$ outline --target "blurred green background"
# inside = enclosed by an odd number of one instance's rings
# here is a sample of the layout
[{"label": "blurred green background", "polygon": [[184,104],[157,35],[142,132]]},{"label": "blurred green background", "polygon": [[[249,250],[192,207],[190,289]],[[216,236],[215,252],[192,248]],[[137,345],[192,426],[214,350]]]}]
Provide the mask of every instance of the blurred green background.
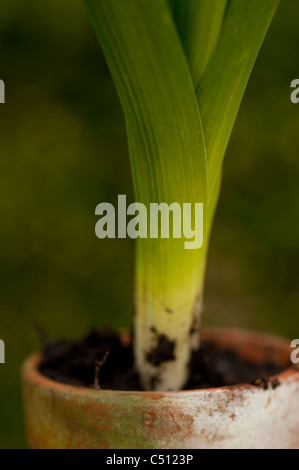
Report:
[{"label": "blurred green background", "polygon": [[[134,244],[132,240],[98,240],[94,233],[96,204],[105,201],[115,202],[118,194],[126,194],[133,199],[129,162],[123,116],[115,89],[81,1],[63,2],[56,0],[3,0],[0,5],[0,77],[6,83],[6,105],[0,105],[0,218],[0,337],[6,343],[6,364],[0,364],[0,448],[21,448],[26,447],[19,375],[20,366],[25,357],[40,345],[36,327],[43,327],[52,338],[81,336],[91,326],[106,323],[117,326],[131,325],[133,310],[133,276]],[[290,82],[298,77],[299,57],[299,3],[295,0],[281,3],[254,70],[226,156],[222,191],[211,240],[206,289],[204,323],[257,329],[295,338],[299,337],[298,303],[299,223],[299,107],[290,102]]]}]

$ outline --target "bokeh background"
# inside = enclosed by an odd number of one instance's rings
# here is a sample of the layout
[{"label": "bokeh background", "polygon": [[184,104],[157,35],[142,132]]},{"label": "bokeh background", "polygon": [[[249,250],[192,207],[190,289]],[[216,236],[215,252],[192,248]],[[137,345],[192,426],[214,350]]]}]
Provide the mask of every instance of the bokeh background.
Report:
[{"label": "bokeh background", "polygon": [[[109,324],[117,327],[131,325],[133,312],[133,277],[134,243],[131,239],[99,241],[94,234],[96,204],[105,201],[115,202],[118,194],[126,194],[133,200],[132,185],[123,115],[115,89],[81,1],[63,2],[56,0],[3,0],[0,4],[0,78],[6,82],[6,105],[0,105],[0,335],[6,345],[6,365],[0,364],[0,448],[26,448],[19,371],[23,359],[40,345],[37,330],[43,327],[52,338],[81,336],[93,325]],[[290,82],[299,75],[299,3],[295,0],[281,3],[253,72],[226,156],[222,191],[211,240],[206,288],[204,323],[256,329],[295,338],[299,338],[298,293],[299,272],[299,107],[290,102]]]}]

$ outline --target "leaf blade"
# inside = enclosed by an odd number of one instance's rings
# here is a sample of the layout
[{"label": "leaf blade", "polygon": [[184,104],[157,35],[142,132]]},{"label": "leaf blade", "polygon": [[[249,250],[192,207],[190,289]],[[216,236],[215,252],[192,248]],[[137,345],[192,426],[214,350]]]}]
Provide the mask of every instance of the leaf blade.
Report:
[{"label": "leaf blade", "polygon": [[[126,120],[136,200],[148,206],[153,202],[180,203],[207,203],[207,162],[202,125],[191,75],[168,5],[165,0],[128,0],[121,2],[114,0],[85,0],[91,14],[96,31],[120,96]],[[165,381],[160,382],[159,387],[179,389],[185,380],[190,353],[189,336],[197,297],[203,275],[205,248],[195,250],[184,250],[184,239],[170,238],[166,240],[160,239],[138,239],[136,263],[136,351],[139,369],[144,376],[145,388],[151,388],[151,376],[157,375],[157,370],[145,360],[145,352],[151,349],[155,340],[151,331],[152,326],[176,342],[176,361],[163,364]],[[165,373],[165,365],[170,371]],[[173,312],[170,318],[169,309]]]},{"label": "leaf blade", "polygon": [[215,53],[205,73],[197,93],[198,102],[203,122],[208,160],[208,171],[211,194],[216,183],[216,179],[222,163],[224,155],[246,86],[258,54],[279,2],[279,0],[252,0],[248,2],[241,0],[229,0],[224,22]]},{"label": "leaf blade", "polygon": [[190,68],[195,90],[197,90],[207,66],[213,54],[218,41],[227,4],[227,0],[172,0],[171,7],[173,15],[178,31]]}]

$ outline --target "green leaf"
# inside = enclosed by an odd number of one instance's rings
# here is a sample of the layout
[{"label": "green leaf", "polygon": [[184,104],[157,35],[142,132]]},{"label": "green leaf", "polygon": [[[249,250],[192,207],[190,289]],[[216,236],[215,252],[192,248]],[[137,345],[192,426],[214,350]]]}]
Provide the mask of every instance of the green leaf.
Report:
[{"label": "green leaf", "polygon": [[[148,206],[152,202],[183,203],[207,203],[207,163],[202,126],[191,74],[167,2],[163,0],[86,0],[96,31],[118,91],[125,114],[136,200]],[[204,271],[205,248],[194,250],[184,250],[184,239],[148,239],[137,239],[136,276],[136,352],[139,369],[142,373],[145,387],[150,389],[152,378],[157,376],[157,368],[146,362],[146,355],[157,343],[157,338],[152,332],[153,325],[158,333],[165,335],[176,344],[175,354],[178,359],[169,364],[170,370],[166,383],[162,379],[158,387],[180,388],[186,378],[186,365],[190,355],[189,336],[196,302]]]},{"label": "green leaf", "polygon": [[[279,0],[167,0],[85,0],[123,106],[126,123],[136,201],[144,203],[147,207],[153,202],[178,203],[204,203],[204,244],[200,250],[184,250],[184,239],[139,238],[137,242],[136,279],[135,354],[138,368],[145,388],[168,389],[179,389],[186,381],[191,350],[198,345],[198,334],[190,335],[190,329],[198,332],[207,250],[211,227],[221,185],[221,173],[223,158],[244,91],[258,53]],[[153,364],[147,357],[158,345],[162,334],[173,347],[173,360],[166,360],[159,364]]]},{"label": "green leaf", "polygon": [[209,200],[205,237],[209,238],[214,212],[217,204],[221,180],[221,168],[223,159],[244,92],[257,56],[279,2],[279,0],[171,0],[171,8],[190,67],[195,87],[204,130],[208,162]]},{"label": "green leaf", "polygon": [[208,63],[214,51],[218,41],[227,2],[227,0],[169,0],[173,15],[190,68],[193,79],[195,90],[197,90]]},{"label": "green leaf", "polygon": [[225,152],[242,98],[255,61],[279,2],[278,0],[229,0],[221,32],[215,52],[204,75],[197,93],[198,103],[202,118],[206,143],[208,162],[209,186],[212,194]]}]

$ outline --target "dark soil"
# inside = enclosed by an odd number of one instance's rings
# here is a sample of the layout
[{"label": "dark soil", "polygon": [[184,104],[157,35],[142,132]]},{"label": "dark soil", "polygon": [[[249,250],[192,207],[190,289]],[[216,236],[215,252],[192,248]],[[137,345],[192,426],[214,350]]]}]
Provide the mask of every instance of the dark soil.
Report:
[{"label": "dark soil", "polygon": [[[47,377],[63,383],[96,388],[120,390],[141,390],[138,375],[134,368],[132,346],[121,343],[119,336],[108,328],[101,328],[90,332],[82,341],[63,340],[50,343],[44,346],[40,367],[40,371]],[[211,342],[203,341],[200,350],[194,353],[190,365],[190,378],[184,389],[198,389],[245,383],[251,383],[265,389],[270,387],[275,388],[280,385],[276,377],[270,382],[268,378],[282,371],[282,366],[269,361],[261,364],[250,363],[241,358],[232,350],[220,351]]]},{"label": "dark soil", "polygon": [[175,358],[174,352],[175,348],[175,342],[168,339],[165,335],[161,334],[157,339],[157,346],[152,349],[147,355],[147,361],[156,366],[160,365],[162,362],[174,360]]}]

